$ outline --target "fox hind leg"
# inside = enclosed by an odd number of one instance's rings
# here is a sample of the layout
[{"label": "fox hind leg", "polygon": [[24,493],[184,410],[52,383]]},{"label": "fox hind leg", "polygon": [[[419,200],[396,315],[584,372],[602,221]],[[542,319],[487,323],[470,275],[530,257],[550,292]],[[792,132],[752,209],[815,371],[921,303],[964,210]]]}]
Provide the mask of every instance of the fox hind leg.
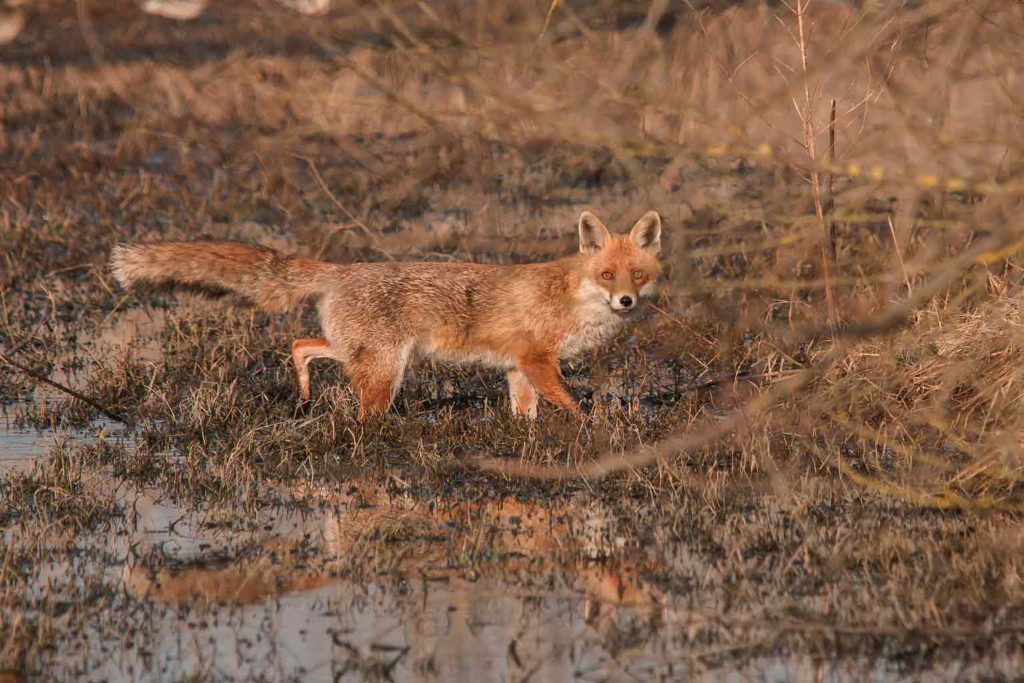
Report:
[{"label": "fox hind leg", "polygon": [[507,373],[511,410],[513,415],[526,417],[530,419],[537,419],[538,393],[525,374],[519,370],[513,369]]},{"label": "fox hind leg", "polygon": [[311,396],[308,366],[309,361],[316,358],[331,357],[337,357],[326,339],[321,338],[297,339],[292,342],[292,358],[296,373],[301,399],[309,400]]}]

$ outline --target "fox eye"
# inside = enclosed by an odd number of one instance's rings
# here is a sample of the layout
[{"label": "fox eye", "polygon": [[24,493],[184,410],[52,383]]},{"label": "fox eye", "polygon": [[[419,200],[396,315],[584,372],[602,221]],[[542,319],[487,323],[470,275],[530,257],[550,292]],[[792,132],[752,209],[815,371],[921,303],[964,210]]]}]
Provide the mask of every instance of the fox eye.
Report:
[{"label": "fox eye", "polygon": [[638,269],[632,271],[632,278],[636,280],[640,280],[645,276],[644,271]]},{"label": "fox eye", "polygon": [[609,280],[613,279],[614,275],[614,274],[611,270],[606,270],[601,273],[602,278],[605,280]]}]

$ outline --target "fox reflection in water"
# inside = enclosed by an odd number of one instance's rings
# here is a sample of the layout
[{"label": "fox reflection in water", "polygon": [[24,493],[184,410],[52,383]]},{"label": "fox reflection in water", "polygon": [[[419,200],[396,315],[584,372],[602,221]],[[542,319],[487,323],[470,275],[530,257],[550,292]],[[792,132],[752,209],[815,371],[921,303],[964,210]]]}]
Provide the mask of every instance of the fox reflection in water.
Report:
[{"label": "fox reflection in water", "polygon": [[[508,648],[516,640],[527,636],[549,644],[568,636],[564,616],[549,624],[556,634],[523,634],[521,624],[532,598],[548,596],[578,601],[573,621],[581,619],[598,634],[615,628],[623,618],[657,619],[663,609],[658,594],[640,579],[643,563],[630,560],[611,561],[615,543],[608,537],[603,511],[584,504],[564,503],[545,506],[513,499],[455,504],[445,510],[386,492],[382,486],[367,484],[346,495],[307,491],[302,497],[325,506],[325,512],[316,522],[323,545],[319,552],[311,552],[310,542],[277,540],[264,544],[260,557],[217,566],[195,564],[184,568],[152,570],[140,564],[124,568],[124,582],[130,593],[157,601],[185,605],[195,602],[254,604],[281,596],[333,586],[380,585],[372,576],[404,577],[419,600],[411,601],[422,614],[443,614],[443,622],[431,627],[429,618],[402,619],[403,640],[414,650],[425,648],[436,656],[444,652],[464,666],[461,649],[480,647],[474,636],[475,624],[501,625],[500,647]],[[513,656],[511,649],[491,656]],[[465,566],[481,567],[481,575]]]}]

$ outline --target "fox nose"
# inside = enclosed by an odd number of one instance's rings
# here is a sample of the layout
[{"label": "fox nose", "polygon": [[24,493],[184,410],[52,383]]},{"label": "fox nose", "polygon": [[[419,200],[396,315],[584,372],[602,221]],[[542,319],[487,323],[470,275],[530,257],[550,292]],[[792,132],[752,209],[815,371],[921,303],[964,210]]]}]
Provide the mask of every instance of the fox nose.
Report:
[{"label": "fox nose", "polygon": [[622,307],[627,309],[632,307],[634,303],[633,298],[627,295],[619,297],[619,302]]}]

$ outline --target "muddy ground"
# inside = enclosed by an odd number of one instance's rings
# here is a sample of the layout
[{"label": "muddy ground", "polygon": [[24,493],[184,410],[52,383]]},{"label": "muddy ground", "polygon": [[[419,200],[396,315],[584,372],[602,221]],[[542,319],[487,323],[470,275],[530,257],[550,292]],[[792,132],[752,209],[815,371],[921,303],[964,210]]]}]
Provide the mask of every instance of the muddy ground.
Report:
[{"label": "muddy ground", "polygon": [[[778,279],[817,276],[801,255],[715,254],[733,236],[769,233],[762,211],[810,215],[806,182],[792,170],[731,157],[669,156],[587,142],[550,144],[448,122],[444,112],[465,110],[469,88],[415,82],[402,92],[369,87],[337,61],[363,50],[395,50],[395,19],[366,8],[311,19],[273,4],[226,2],[187,24],[144,14],[132,6],[44,3],[28,8],[23,36],[1,48],[3,93],[0,186],[0,398],[0,668],[37,680],[541,680],[762,679],[1010,679],[1024,668],[1019,514],[1009,510],[947,509],[862,483],[848,472],[904,474],[896,451],[844,449],[824,437],[804,438],[784,417],[764,428],[599,480],[537,481],[483,472],[472,464],[476,455],[572,469],[606,452],[651,444],[699,418],[722,418],[741,398],[769,387],[775,376],[813,357],[814,348],[780,349],[759,336],[754,321],[814,320],[825,309],[818,288],[747,291],[734,283],[772,268]],[[584,426],[546,405],[535,425],[510,418],[502,376],[493,371],[421,363],[410,372],[392,414],[360,425],[346,380],[330,363],[313,364],[313,402],[300,404],[287,358],[291,338],[315,335],[312,310],[281,316],[184,295],[135,296],[118,290],[106,263],[119,241],[212,237],[245,240],[334,261],[412,259],[524,262],[572,252],[576,214],[588,206],[621,231],[649,207],[664,216],[670,285],[633,327],[608,346],[562,368],[573,391],[595,418]],[[643,29],[648,5],[597,3],[572,15],[591,31],[630,36]],[[478,36],[533,37],[545,14],[533,6],[501,16],[476,16]],[[344,102],[377,98],[338,119],[324,119],[302,95],[334,88]],[[882,220],[852,252],[869,261],[888,229]],[[889,212],[895,198],[879,187],[861,197],[862,206]],[[408,22],[426,36],[450,38],[443,28],[409,9]],[[953,215],[976,200],[958,196],[940,210]],[[674,21],[659,19],[654,34],[670,42]],[[386,53],[380,73],[393,76],[402,62]],[[556,38],[572,39],[576,23],[555,23]],[[850,277],[872,274],[871,266],[850,265]]]}]

